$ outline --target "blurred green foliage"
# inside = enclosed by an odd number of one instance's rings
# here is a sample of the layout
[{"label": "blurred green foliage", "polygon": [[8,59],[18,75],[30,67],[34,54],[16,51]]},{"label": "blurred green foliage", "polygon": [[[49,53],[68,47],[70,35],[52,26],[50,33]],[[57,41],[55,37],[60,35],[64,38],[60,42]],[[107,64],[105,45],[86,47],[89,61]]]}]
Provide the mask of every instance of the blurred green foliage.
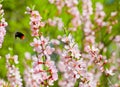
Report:
[{"label": "blurred green foliage", "polygon": [[[4,11],[5,11],[5,16],[4,16],[7,22],[8,22],[8,26],[6,30],[7,30],[5,38],[3,44],[2,48],[0,50],[0,56],[2,56],[2,59],[0,59],[0,78],[2,78],[6,79],[6,72],[5,59],[5,55],[9,53],[8,47],[9,49],[9,47],[13,48],[13,54],[17,54],[19,56],[19,60],[20,62],[19,66],[21,73],[21,75],[24,69],[23,61],[24,57],[24,53],[27,51],[32,53],[34,54],[32,47],[31,48],[30,43],[33,39],[31,36],[31,32],[29,24],[29,16],[25,14],[26,8],[28,6],[32,7],[35,6],[35,10],[38,10],[43,18],[43,21],[49,18],[53,18],[55,16],[61,17],[64,23],[65,23],[65,27],[67,27],[69,25],[67,24],[71,18],[65,11],[66,8],[63,8],[62,13],[59,15],[58,15],[56,6],[51,4],[49,4],[48,0],[4,0],[2,3]],[[104,10],[108,17],[110,14],[111,13],[109,12],[116,11],[120,12],[120,0],[92,0],[93,4],[93,8],[95,9],[95,3],[97,2],[101,2],[104,6]],[[120,13],[117,17],[117,18],[119,22],[118,24],[114,26],[112,34],[108,35],[107,36],[105,32],[104,34],[104,30],[106,29],[102,29],[100,33],[98,34],[98,38],[96,39],[100,40],[102,39],[104,43],[106,43],[108,38],[112,35],[114,36],[115,35],[120,34]],[[52,27],[46,26],[45,28],[41,28],[40,32],[41,31],[42,31],[44,36],[50,36],[50,38],[56,38],[58,34],[63,35],[64,33],[64,31],[58,31],[56,27]],[[82,44],[83,36],[82,31],[80,28],[78,32],[71,32],[73,36],[74,36],[77,43],[79,44],[80,48],[82,48]],[[25,39],[23,40],[17,39],[16,40],[14,36],[16,31],[23,32],[25,35]],[[111,49],[116,49],[113,45],[115,44],[109,44],[109,46],[107,46],[109,50],[108,51],[108,58],[110,53],[111,55]],[[81,6],[80,4],[79,9],[81,12]],[[108,87],[106,86],[101,86],[104,87]],[[102,80],[104,80],[103,77]],[[81,4],[81,1],[80,2]]]}]

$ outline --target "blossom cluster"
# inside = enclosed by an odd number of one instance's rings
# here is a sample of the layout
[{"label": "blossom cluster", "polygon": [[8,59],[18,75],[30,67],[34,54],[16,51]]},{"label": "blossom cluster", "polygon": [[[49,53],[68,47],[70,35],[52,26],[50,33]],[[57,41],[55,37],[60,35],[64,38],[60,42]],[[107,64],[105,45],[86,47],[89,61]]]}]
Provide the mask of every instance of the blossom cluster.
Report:
[{"label": "blossom cluster", "polygon": [[[31,86],[39,87],[41,85],[46,86],[44,87],[48,86],[53,85],[54,81],[56,81],[58,78],[57,69],[56,69],[54,61],[51,60],[51,56],[54,50],[54,48],[50,46],[50,43],[49,38],[46,38],[42,35],[38,33],[41,26],[42,27],[44,23],[45,22],[41,22],[41,18],[42,18],[38,12],[39,11],[34,11],[34,10],[31,12],[30,8],[27,8],[28,13],[30,13],[32,17],[29,19],[31,19],[30,22],[31,28],[32,30],[34,26],[36,27],[37,25],[37,32],[36,34],[34,33],[33,35],[33,32],[35,32],[36,32],[36,30],[34,31],[34,30],[32,31],[32,36],[40,36],[38,37],[34,37],[33,42],[30,43],[30,45],[34,48],[32,49],[36,52],[36,56],[35,56],[31,59],[33,60],[32,67],[29,71],[29,67],[28,70],[25,72],[29,72],[29,75],[26,75],[29,77],[30,76],[32,77],[30,81],[34,81],[35,79],[34,85]],[[32,15],[33,14],[35,15]]]},{"label": "blossom cluster", "polygon": [[88,45],[95,45],[95,35],[94,37],[95,33],[92,29],[93,29],[93,25],[90,18],[93,13],[92,4],[91,0],[82,0],[82,4],[83,2],[82,6],[83,10],[82,15],[82,20],[84,24],[83,30],[84,32],[84,39],[85,37],[84,42],[84,51]]},{"label": "blossom cluster", "polygon": [[64,25],[64,23],[63,23],[61,18],[56,17],[55,16],[53,20],[49,18],[47,22],[50,26],[57,26],[59,30],[62,30]]},{"label": "blossom cluster", "polygon": [[89,65],[87,63],[89,62],[85,61],[84,57],[83,59],[77,44],[75,42],[72,36],[71,35],[70,33],[69,35],[62,38],[61,41],[65,44],[64,48],[66,48],[59,54],[63,54],[61,55],[60,56],[60,60],[58,64],[58,67],[61,73],[62,73],[62,78],[63,76],[62,80],[59,81],[59,86],[62,87],[74,87],[77,81],[80,80],[79,83],[79,87],[96,87],[98,84],[97,83],[99,80],[97,76],[94,76],[94,72],[89,72],[88,69]]},{"label": "blossom cluster", "polygon": [[[72,15],[72,18],[70,22],[72,24],[72,26],[70,26],[68,29],[72,31],[76,31],[79,26],[81,25],[81,16],[79,12],[79,10],[77,6],[79,2],[78,0],[75,0],[73,1],[73,0],[49,0],[49,1],[51,4],[55,4],[57,7],[60,14],[62,12],[62,8],[66,6],[67,7],[67,12],[68,14]],[[59,23],[58,28],[60,25],[63,25],[63,23],[62,22]],[[55,23],[54,19],[53,21],[51,21],[51,23]],[[49,20],[50,21],[50,20]],[[60,29],[60,28],[59,29]]]},{"label": "blossom cluster", "polygon": [[57,80],[58,78],[57,69],[56,69],[54,61],[52,61],[50,55],[53,53],[54,49],[55,48],[50,47],[49,44],[49,40],[48,38],[44,38],[42,35],[41,37],[37,39],[38,38],[34,38],[34,42],[31,43],[31,46],[33,46],[35,51],[37,52],[37,57],[34,57],[33,60],[33,72],[36,78],[38,84],[41,85],[39,84],[46,86],[53,85],[53,82]]},{"label": "blossom cluster", "polygon": [[80,58],[81,55],[79,49],[78,50],[78,45],[74,43],[74,40],[70,34],[68,37],[64,37],[61,39],[64,44],[65,44],[64,48],[66,49],[64,50],[63,50],[60,61],[59,62],[58,66],[60,70],[63,74],[63,78],[60,82],[59,80],[59,85],[62,87],[74,87],[75,83],[77,80],[78,79],[79,79],[82,75],[84,79],[84,75],[86,71],[86,66],[82,59],[83,58]]},{"label": "blossom cluster", "polygon": [[95,49],[95,47],[92,47],[92,49],[88,46],[86,50],[90,55],[92,57],[89,57],[93,59],[90,59],[92,64],[95,63],[96,66],[98,66],[98,69],[102,72],[103,72],[107,75],[112,75],[110,76],[114,75],[113,71],[111,70],[105,69],[104,67],[108,62],[108,60],[103,57],[103,56],[98,54],[98,49]]},{"label": "blossom cluster", "polygon": [[10,87],[22,87],[22,79],[21,78],[19,69],[14,65],[17,64],[18,64],[18,56],[16,55],[12,56],[9,54],[7,54],[6,57],[6,66],[8,70],[7,73],[7,77],[10,84]]},{"label": "blossom cluster", "polygon": [[8,83],[1,79],[0,80],[0,87],[7,87],[8,85]]},{"label": "blossom cluster", "polygon": [[30,23],[32,34],[32,36],[39,36],[39,28],[44,26],[46,24],[43,22],[41,22],[42,17],[40,15],[38,11],[34,11],[28,7],[27,6],[27,11],[24,13],[29,14],[30,14],[31,18],[30,16]]},{"label": "blossom cluster", "polygon": [[4,36],[6,35],[6,29],[5,29],[7,25],[7,21],[6,23],[4,16],[3,18],[4,14],[4,10],[2,9],[2,5],[0,3],[0,49],[2,46],[2,44],[4,40]]}]

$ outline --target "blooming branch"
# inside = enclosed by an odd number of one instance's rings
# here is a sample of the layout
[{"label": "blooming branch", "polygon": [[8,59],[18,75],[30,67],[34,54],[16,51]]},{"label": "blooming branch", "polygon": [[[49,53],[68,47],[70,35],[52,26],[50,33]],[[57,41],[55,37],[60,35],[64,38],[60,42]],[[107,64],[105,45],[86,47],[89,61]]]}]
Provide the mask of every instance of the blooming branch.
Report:
[{"label": "blooming branch", "polygon": [[2,46],[2,44],[4,40],[4,37],[6,33],[5,26],[6,28],[8,24],[7,23],[5,20],[4,16],[3,18],[4,14],[4,10],[2,9],[2,5],[0,3],[0,49]]}]

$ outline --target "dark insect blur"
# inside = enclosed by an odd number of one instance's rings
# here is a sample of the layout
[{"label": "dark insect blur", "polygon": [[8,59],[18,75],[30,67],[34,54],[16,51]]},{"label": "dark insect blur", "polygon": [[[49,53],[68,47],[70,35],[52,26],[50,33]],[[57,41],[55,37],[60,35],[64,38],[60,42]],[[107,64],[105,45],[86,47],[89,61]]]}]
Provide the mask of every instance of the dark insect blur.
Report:
[{"label": "dark insect blur", "polygon": [[16,32],[15,35],[15,40],[17,38],[24,39],[25,38],[24,34],[20,32]]}]

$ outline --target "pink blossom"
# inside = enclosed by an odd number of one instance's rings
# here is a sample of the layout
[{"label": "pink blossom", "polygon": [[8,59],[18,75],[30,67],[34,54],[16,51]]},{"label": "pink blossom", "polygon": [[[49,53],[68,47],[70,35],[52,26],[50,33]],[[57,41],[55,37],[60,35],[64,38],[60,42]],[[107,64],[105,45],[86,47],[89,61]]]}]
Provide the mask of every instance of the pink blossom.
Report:
[{"label": "pink blossom", "polygon": [[24,72],[24,75],[25,87],[39,87],[39,83],[38,85],[36,78],[37,80],[37,78],[34,74],[32,69],[31,68],[27,66]]},{"label": "pink blossom", "polygon": [[50,47],[51,46],[47,46],[45,50],[44,49],[44,54],[46,55],[48,55],[46,54],[51,55],[55,49]]},{"label": "pink blossom", "polygon": [[25,58],[28,60],[32,59],[31,58],[31,54],[29,52],[25,52]]},{"label": "pink blossom", "polygon": [[67,11],[72,15],[78,17],[80,15],[79,11],[77,7],[72,7]]},{"label": "pink blossom", "polygon": [[115,12],[111,12],[111,16],[114,17],[118,14],[116,11]]},{"label": "pink blossom", "polygon": [[51,43],[55,45],[59,45],[60,43],[60,41],[56,39],[52,39],[51,42]]},{"label": "pink blossom", "polygon": [[55,5],[56,5],[59,12],[60,14],[62,10],[62,9],[64,6],[65,5],[64,0],[56,0]]},{"label": "pink blossom", "polygon": [[107,23],[103,22],[104,18],[106,15],[104,11],[103,12],[103,8],[102,4],[98,3],[96,3],[96,7],[95,18],[96,23],[100,26],[106,26],[106,24]]},{"label": "pink blossom", "polygon": [[114,74],[112,69],[108,69],[110,70],[106,69],[106,73],[105,71],[106,75],[110,75],[113,76]]},{"label": "pink blossom", "polygon": [[32,47],[34,47],[34,52],[35,50],[38,54],[36,58],[35,56],[33,59],[33,74],[35,78],[36,76],[36,82],[35,82],[36,84],[46,86],[53,85],[53,82],[57,80],[58,78],[57,70],[53,61],[51,61],[50,56],[53,52],[55,49],[51,47],[50,48],[50,43],[49,38],[46,38],[42,36],[39,38],[34,38],[33,42],[31,44]]},{"label": "pink blossom", "polygon": [[114,40],[116,42],[120,42],[120,35],[117,35]]},{"label": "pink blossom", "polygon": [[8,70],[7,72],[7,76],[9,83],[10,81],[10,86],[13,87],[17,87],[15,86],[20,87],[22,87],[22,79],[21,78],[19,69],[16,67],[15,66],[15,65],[11,63],[11,60],[14,60],[13,63],[17,64],[18,62],[17,58],[19,57],[16,55],[12,56],[14,57],[10,56],[10,54],[7,54],[6,57],[6,66]]},{"label": "pink blossom", "polygon": [[86,50],[86,53],[87,51],[90,55],[91,56],[89,60],[92,60],[90,61],[92,65],[94,63],[96,65],[97,69],[101,71],[102,72],[106,73],[106,75],[113,75],[112,70],[113,69],[110,70],[109,68],[109,70],[104,68],[104,64],[105,66],[108,62],[108,60],[101,55],[99,54],[99,50],[97,48],[93,47],[91,48],[88,46]]},{"label": "pink blossom", "polygon": [[41,43],[40,39],[34,38],[32,43],[30,45],[34,47],[34,51],[38,51],[36,52],[41,53],[42,52],[42,48],[41,45],[40,47]]},{"label": "pink blossom", "polygon": [[83,17],[86,17],[84,18],[89,19],[91,14],[93,13],[92,3],[91,0],[82,0],[83,5],[82,3],[83,12],[82,13]]},{"label": "pink blossom", "polygon": [[63,23],[61,18],[57,17],[52,18],[54,19],[50,19],[49,17],[48,21],[47,21],[50,26],[57,26],[59,30],[62,30],[64,26],[64,23]]},{"label": "pink blossom", "polygon": [[[53,61],[49,60],[47,60],[44,62],[40,60],[38,60],[38,61],[34,63],[34,74],[37,78],[36,79],[38,82],[37,83],[45,86],[52,85],[54,84],[52,83],[58,79],[57,70]],[[42,67],[47,67],[47,71],[45,68]],[[47,84],[46,82],[47,80]]]},{"label": "pink blossom", "polygon": [[49,46],[49,38],[45,38],[42,36],[41,35],[40,39],[34,38],[33,42],[31,44],[32,47],[34,47],[34,51],[36,51],[39,55],[38,54],[39,57],[43,55],[47,55],[46,56],[48,59],[50,54],[51,55],[55,49]]},{"label": "pink blossom", "polygon": [[4,40],[4,37],[6,33],[5,27],[8,25],[4,18],[3,19],[4,14],[4,10],[2,9],[2,5],[0,3],[0,16],[2,17],[0,21],[0,49],[2,46],[2,44]]},{"label": "pink blossom", "polygon": [[55,1],[56,0],[48,0],[52,5]]},{"label": "pink blossom", "polygon": [[74,42],[74,38],[73,40],[71,34],[69,34],[67,38],[65,35],[62,39],[61,37],[61,42],[62,40],[65,44],[66,43]]},{"label": "pink blossom", "polygon": [[40,15],[38,11],[35,11],[31,10],[28,6],[27,8],[27,12],[25,13],[30,14],[31,18],[30,16],[30,23],[32,34],[32,36],[39,36],[39,28],[44,26],[46,24],[43,22],[41,22],[42,17]]},{"label": "pink blossom", "polygon": [[63,8],[65,4],[64,0],[48,0],[51,4],[55,4],[59,12],[60,14],[62,10],[62,8]]},{"label": "pink blossom", "polygon": [[65,5],[66,3],[67,7],[71,7],[78,4],[78,0],[65,0]]},{"label": "pink blossom", "polygon": [[1,79],[0,80],[0,87],[5,87],[6,86],[7,87],[8,85],[8,83]]},{"label": "pink blossom", "polygon": [[56,26],[56,21],[49,18],[48,20],[48,24],[51,26]]},{"label": "pink blossom", "polygon": [[78,50],[78,45],[74,43],[74,39],[72,37],[70,33],[68,36],[69,37],[63,37],[62,40],[63,42],[68,44],[69,45],[65,45],[65,49],[68,50],[68,51],[71,55],[73,57],[79,59],[81,55],[79,49]]},{"label": "pink blossom", "polygon": [[[58,68],[60,68],[59,70],[63,73],[62,77],[63,76],[62,80],[59,81],[59,85],[62,87],[66,87],[64,86],[70,87],[74,87],[75,83],[77,80],[77,79],[86,78],[85,76],[87,73],[86,74],[87,70],[86,62],[82,59],[84,58],[80,58],[81,54],[80,55],[79,50],[77,44],[75,44],[73,37],[70,35],[67,36],[69,37],[63,37],[62,40],[65,44],[66,43],[64,47],[65,48],[61,54],[63,54],[59,57],[61,58],[58,64]],[[64,68],[61,68],[62,67]]]},{"label": "pink blossom", "polygon": [[15,64],[18,64],[19,63],[18,58],[17,54],[16,56],[15,54],[12,58],[10,54],[7,54],[6,57],[6,61],[8,62],[12,60]]},{"label": "pink blossom", "polygon": [[71,52],[71,56],[75,57],[75,58],[79,59],[81,55],[80,56],[80,52],[78,48],[77,44],[70,43],[70,45],[69,46],[65,46],[65,48],[69,51],[67,52]]},{"label": "pink blossom", "polygon": [[71,21],[74,27],[77,27],[81,25],[81,18],[80,17],[76,17],[71,20],[73,21]]}]

